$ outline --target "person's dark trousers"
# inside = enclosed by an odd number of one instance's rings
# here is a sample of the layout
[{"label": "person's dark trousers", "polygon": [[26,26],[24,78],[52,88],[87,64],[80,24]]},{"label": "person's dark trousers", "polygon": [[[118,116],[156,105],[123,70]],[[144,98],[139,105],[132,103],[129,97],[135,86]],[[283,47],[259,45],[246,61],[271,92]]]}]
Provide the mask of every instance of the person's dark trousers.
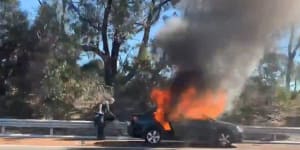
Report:
[{"label": "person's dark trousers", "polygon": [[105,138],[104,135],[104,123],[100,123],[97,128],[97,139],[99,140],[103,140]]},{"label": "person's dark trousers", "polygon": [[95,124],[97,128],[97,139],[102,140],[105,138],[104,135],[104,129],[105,125],[104,118],[104,114],[97,113],[95,117]]}]

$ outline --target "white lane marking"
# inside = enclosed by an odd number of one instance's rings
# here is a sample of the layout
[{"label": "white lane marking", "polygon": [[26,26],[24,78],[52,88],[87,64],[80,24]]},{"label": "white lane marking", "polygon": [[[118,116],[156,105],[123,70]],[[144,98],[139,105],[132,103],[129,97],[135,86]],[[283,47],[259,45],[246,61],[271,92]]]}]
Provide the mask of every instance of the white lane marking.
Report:
[{"label": "white lane marking", "polygon": [[242,143],[247,144],[300,144],[300,142],[298,141],[257,141],[245,140],[240,144],[244,144]]},{"label": "white lane marking", "polygon": [[[64,150],[65,149],[92,149],[90,148],[95,149],[147,149],[152,150],[150,149],[157,150],[193,150],[197,149],[206,150],[210,150],[212,149],[204,148],[183,148],[185,147],[179,148],[163,148],[145,147],[106,147],[88,146],[54,146],[45,146],[27,145],[0,145],[0,149],[1,147],[8,148],[16,148],[33,149],[41,148],[46,149],[54,149],[55,147],[55,150],[60,149]],[[224,150],[222,149],[217,149],[220,150]]]}]

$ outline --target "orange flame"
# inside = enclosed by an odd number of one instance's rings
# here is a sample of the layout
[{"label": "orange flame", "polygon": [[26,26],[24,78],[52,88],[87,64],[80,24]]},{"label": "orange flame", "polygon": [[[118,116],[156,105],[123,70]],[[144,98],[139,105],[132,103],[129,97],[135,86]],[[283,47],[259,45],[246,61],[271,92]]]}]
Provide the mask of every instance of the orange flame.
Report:
[{"label": "orange flame", "polygon": [[201,95],[197,95],[197,92],[195,88],[188,88],[181,96],[179,102],[176,107],[170,114],[170,120],[189,119],[194,119],[199,120],[206,119],[210,118],[215,119],[221,115],[224,111],[226,103],[226,100],[227,96],[225,92],[221,91],[214,92],[209,90],[205,92],[204,91]]},{"label": "orange flame", "polygon": [[154,111],[154,116],[155,120],[159,122],[166,131],[170,131],[171,129],[171,127],[169,123],[166,119],[166,110],[170,109],[169,108],[170,98],[170,93],[167,91],[160,90],[158,89],[153,89],[151,93],[151,99],[156,103],[157,107],[155,113]]},{"label": "orange flame", "polygon": [[[171,96],[170,92],[168,90],[164,90],[156,89],[152,90],[151,96],[152,100],[156,103],[157,107],[156,111],[154,114],[156,120],[162,125],[165,130],[171,130],[170,125],[168,121],[177,121],[182,119],[186,119],[201,120],[210,118],[215,119],[221,115],[224,111],[226,103],[227,95],[226,91],[218,90],[216,92],[209,90],[203,92],[199,95],[195,88],[192,87],[187,89],[179,96],[179,100],[177,104],[176,104],[174,108],[170,108]],[[167,116],[169,120],[166,119]]]}]

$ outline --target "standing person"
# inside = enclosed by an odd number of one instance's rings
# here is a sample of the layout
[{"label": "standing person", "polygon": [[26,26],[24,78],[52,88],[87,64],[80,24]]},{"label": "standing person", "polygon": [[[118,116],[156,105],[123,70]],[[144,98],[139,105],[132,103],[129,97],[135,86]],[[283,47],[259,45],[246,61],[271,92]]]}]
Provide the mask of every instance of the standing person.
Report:
[{"label": "standing person", "polygon": [[104,133],[104,128],[106,124],[106,121],[113,121],[115,118],[114,114],[110,111],[109,107],[110,103],[111,105],[114,101],[113,97],[112,99],[106,100],[102,103],[99,104],[99,110],[96,114],[95,118],[94,119],[95,126],[97,127],[97,139],[102,140],[105,138]]},{"label": "standing person", "polygon": [[102,104],[99,104],[99,110],[96,114],[94,120],[94,125],[96,126],[97,130],[97,139],[99,140],[103,140],[104,138],[104,128],[105,124],[104,117],[104,113],[102,108]]}]

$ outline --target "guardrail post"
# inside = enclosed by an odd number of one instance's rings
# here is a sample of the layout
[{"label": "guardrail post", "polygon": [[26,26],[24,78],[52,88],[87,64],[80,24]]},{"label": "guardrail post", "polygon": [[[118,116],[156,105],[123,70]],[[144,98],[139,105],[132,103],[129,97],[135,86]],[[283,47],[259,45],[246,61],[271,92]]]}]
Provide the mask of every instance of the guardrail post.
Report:
[{"label": "guardrail post", "polygon": [[277,139],[277,135],[275,134],[271,135],[273,136],[273,141],[276,141]]},{"label": "guardrail post", "polygon": [[50,128],[50,135],[52,136],[54,132],[54,129],[52,128]]},{"label": "guardrail post", "polygon": [[5,126],[1,126],[1,134],[5,134]]}]

